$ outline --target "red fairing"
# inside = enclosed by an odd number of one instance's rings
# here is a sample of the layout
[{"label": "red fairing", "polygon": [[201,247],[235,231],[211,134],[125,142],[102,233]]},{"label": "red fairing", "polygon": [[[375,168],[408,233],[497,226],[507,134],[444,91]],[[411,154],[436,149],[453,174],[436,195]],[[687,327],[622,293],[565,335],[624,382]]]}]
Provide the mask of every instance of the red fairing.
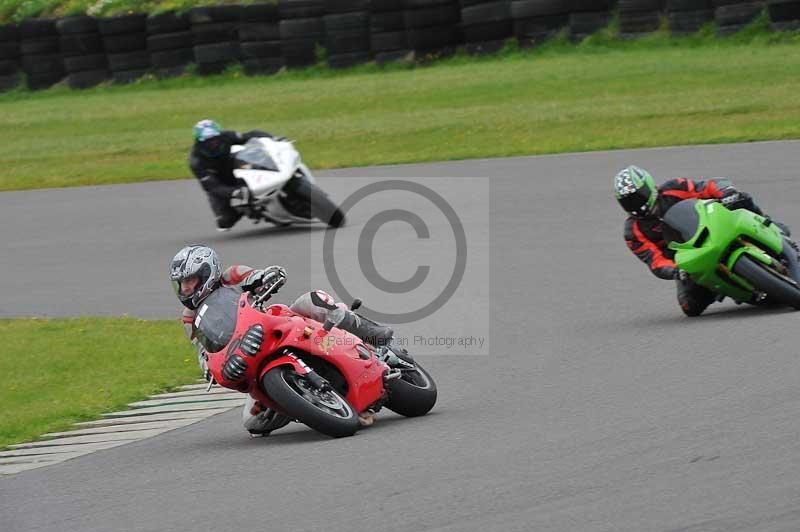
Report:
[{"label": "red fairing", "polygon": [[[320,323],[295,313],[284,305],[271,305],[263,313],[249,305],[247,293],[240,296],[236,328],[231,340],[220,352],[208,354],[208,367],[217,383],[225,387],[247,393],[263,404],[279,411],[280,407],[261,388],[260,381],[268,371],[277,366],[290,365],[300,374],[307,374],[310,369],[300,357],[318,357],[332,364],[344,377],[349,387],[345,397],[357,412],[362,412],[384,397],[383,375],[387,368],[383,363],[377,360],[371,348],[357,337],[338,328],[326,333]],[[243,351],[241,342],[247,331],[257,324],[263,328],[263,339],[260,349],[252,356]],[[237,356],[246,363],[246,370],[235,380],[228,380],[222,375],[225,364],[232,356]],[[366,360],[361,357],[366,353],[370,354]]]}]

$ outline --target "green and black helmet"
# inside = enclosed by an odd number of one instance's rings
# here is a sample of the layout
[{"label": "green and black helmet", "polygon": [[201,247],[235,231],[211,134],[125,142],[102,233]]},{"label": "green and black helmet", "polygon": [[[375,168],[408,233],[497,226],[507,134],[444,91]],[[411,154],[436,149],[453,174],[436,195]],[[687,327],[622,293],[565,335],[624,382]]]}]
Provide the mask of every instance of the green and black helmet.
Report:
[{"label": "green and black helmet", "polygon": [[652,176],[644,169],[631,165],[621,171],[615,176],[614,183],[615,197],[625,211],[635,218],[645,218],[653,214],[658,196],[658,191]]}]

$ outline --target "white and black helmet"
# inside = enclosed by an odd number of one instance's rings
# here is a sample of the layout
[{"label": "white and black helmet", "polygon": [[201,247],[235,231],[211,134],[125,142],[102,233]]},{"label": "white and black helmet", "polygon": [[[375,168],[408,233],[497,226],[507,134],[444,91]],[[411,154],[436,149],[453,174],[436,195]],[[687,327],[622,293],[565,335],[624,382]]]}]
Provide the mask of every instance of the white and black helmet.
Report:
[{"label": "white and black helmet", "polygon": [[[170,279],[176,294],[183,305],[192,310],[196,309],[200,302],[218,287],[221,275],[221,269],[219,257],[215,251],[206,245],[198,244],[184,247],[173,258],[170,265]],[[181,292],[181,281],[195,275],[198,281],[193,291],[185,294]]]}]

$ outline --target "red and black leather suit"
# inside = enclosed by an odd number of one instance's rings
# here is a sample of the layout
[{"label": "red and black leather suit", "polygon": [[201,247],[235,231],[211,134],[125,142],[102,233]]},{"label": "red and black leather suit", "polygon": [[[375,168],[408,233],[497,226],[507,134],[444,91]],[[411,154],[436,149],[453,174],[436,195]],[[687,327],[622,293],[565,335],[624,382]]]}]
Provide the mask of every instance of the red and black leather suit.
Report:
[{"label": "red and black leather suit", "polygon": [[[677,268],[674,258],[675,252],[668,248],[662,234],[663,227],[660,217],[672,206],[685,199],[720,199],[739,194],[736,189],[727,178],[714,178],[703,181],[686,178],[677,178],[662,184],[658,189],[658,196],[655,209],[651,217],[637,218],[630,216],[625,221],[624,234],[627,245],[632,252],[649,267],[653,274],[662,279],[676,279]],[[686,315],[697,316],[717,297],[712,292],[695,284],[690,279],[678,280],[678,301]],[[762,215],[762,212],[749,195],[741,194],[742,199],[731,205],[730,208],[743,208]]]}]

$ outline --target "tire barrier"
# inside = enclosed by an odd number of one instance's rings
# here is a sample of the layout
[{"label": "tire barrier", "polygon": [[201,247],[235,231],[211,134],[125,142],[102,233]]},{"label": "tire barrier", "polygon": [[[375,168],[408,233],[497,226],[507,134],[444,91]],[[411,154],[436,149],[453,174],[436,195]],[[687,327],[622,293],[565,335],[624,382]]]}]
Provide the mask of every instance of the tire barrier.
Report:
[{"label": "tire barrier", "polygon": [[674,34],[687,34],[696,32],[703,26],[708,23],[714,21],[714,11],[711,0],[667,0],[667,10],[670,29]]},{"label": "tire barrier", "polygon": [[182,75],[190,64],[194,63],[194,37],[188,15],[177,15],[173,13],[168,13],[149,17],[146,22],[147,46],[152,73],[159,78],[166,78]]},{"label": "tire barrier", "polygon": [[578,41],[607,27],[611,19],[612,0],[573,0],[572,8],[569,17],[569,27],[571,40]]},{"label": "tire barrier", "polygon": [[511,12],[511,0],[492,0],[488,1],[480,0],[461,0],[461,24],[465,46],[468,52],[477,54],[494,52],[500,49],[506,40],[514,34],[514,27]]},{"label": "tire barrier", "polygon": [[61,81],[66,74],[60,49],[58,32],[56,26],[55,20],[43,19],[35,19],[22,22],[19,27],[19,44],[20,64],[25,75],[28,88],[34,90],[47,88]]},{"label": "tire barrier", "polygon": [[324,23],[322,17],[325,12],[324,0],[280,0],[278,4],[278,11],[281,18],[279,25],[279,32],[283,56],[287,67],[303,67],[315,64],[317,60],[317,47],[322,47],[324,35]]},{"label": "tire barrier", "polygon": [[19,40],[19,31],[17,26],[13,25],[0,25],[0,92],[10,90],[15,88],[19,85],[21,80]]},{"label": "tire barrier", "polygon": [[102,38],[97,20],[88,16],[75,16],[57,20],[56,25],[59,34],[60,50],[63,57],[67,84],[73,88],[88,88],[108,80],[111,76]]},{"label": "tire barrier", "polygon": [[194,8],[189,11],[188,15],[194,40],[194,56],[197,67],[197,72],[202,75],[217,74],[222,72],[229,66],[241,60],[238,39],[238,29],[241,19],[242,6],[230,6],[211,6]]},{"label": "tire barrier", "polygon": [[247,75],[266,75],[275,73],[285,66],[281,45],[279,24],[280,20],[277,4],[254,4],[246,6],[241,10],[238,31],[238,38],[243,67]]},{"label": "tire barrier", "polygon": [[456,0],[406,0],[402,14],[403,24],[405,28],[407,46],[416,58],[424,59],[448,55],[455,51],[455,47],[463,41],[460,27],[459,29],[461,6]]},{"label": "tire barrier", "polygon": [[321,51],[330,67],[343,68],[371,61],[382,64],[393,61],[443,56],[462,46],[471,54],[498,51],[511,36],[523,46],[532,46],[565,31],[576,42],[607,27],[616,11],[622,36],[633,36],[658,30],[666,24],[675,35],[693,33],[712,21],[723,35],[738,31],[767,10],[773,30],[800,30],[800,0],[279,0],[275,3],[195,7],[184,14],[167,13],[151,16],[137,14],[106,18],[78,15],[57,20],[33,19],[21,23],[0,25],[0,92],[14,89],[24,80],[30,89],[44,89],[62,81],[74,88],[88,88],[104,82],[129,83],[149,73],[161,78],[182,75],[192,63],[200,75],[221,73],[231,64],[241,64],[248,75],[269,75],[287,67],[304,67],[319,63]]},{"label": "tire barrier", "polygon": [[787,30],[800,30],[800,0],[768,0],[768,10],[771,21],[771,28],[776,31]]},{"label": "tire barrier", "polygon": [[514,35],[522,47],[531,46],[542,42],[555,36],[564,28],[568,26],[571,7],[568,2],[564,2],[557,0],[512,0],[510,8],[513,21],[513,29]]},{"label": "tire barrier", "polygon": [[[151,66],[147,40],[147,17],[141,13],[115,17],[98,19],[98,27],[103,39],[103,44],[112,80],[117,83],[129,83],[150,72]],[[100,78],[100,71],[97,71],[98,83],[104,80]]]},{"label": "tire barrier", "polygon": [[405,17],[404,0],[372,0],[370,7],[370,20],[369,24],[370,38],[370,48],[377,64],[383,64],[399,60],[408,57],[413,53],[408,42]]},{"label": "tire barrier", "polygon": [[370,16],[368,2],[364,0],[326,0],[326,10],[327,14],[322,17],[324,32],[324,46],[327,52],[327,62],[333,68],[344,68],[371,61]]},{"label": "tire barrier", "polygon": [[619,0],[620,32],[623,36],[633,36],[644,33],[649,33],[658,30],[661,24],[661,19],[664,9],[664,0]]}]

